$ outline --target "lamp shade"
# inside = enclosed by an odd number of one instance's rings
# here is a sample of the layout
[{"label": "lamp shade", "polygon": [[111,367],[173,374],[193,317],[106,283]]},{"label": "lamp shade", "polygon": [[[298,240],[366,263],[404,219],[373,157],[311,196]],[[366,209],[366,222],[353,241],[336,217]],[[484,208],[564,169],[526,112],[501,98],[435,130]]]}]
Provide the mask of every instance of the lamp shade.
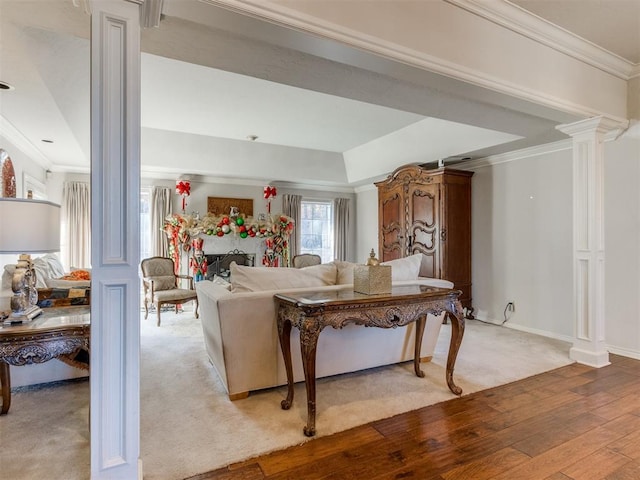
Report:
[{"label": "lamp shade", "polygon": [[8,198],[0,198],[0,253],[8,254],[37,253],[45,253],[56,252],[60,250],[60,206],[51,202],[39,200]]}]

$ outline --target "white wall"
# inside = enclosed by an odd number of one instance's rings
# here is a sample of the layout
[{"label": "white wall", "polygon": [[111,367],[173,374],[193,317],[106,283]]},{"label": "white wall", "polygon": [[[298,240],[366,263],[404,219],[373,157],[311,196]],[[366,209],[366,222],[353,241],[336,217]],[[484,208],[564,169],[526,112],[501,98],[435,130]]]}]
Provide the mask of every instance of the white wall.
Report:
[{"label": "white wall", "polygon": [[572,297],[572,150],[564,151],[478,168],[472,179],[472,288],[473,304],[479,319],[500,323],[504,321],[504,310],[508,302],[515,302],[515,311],[509,318],[508,325],[561,338],[573,336]]},{"label": "white wall", "polygon": [[[510,301],[515,302],[516,310],[506,325],[558,338],[571,338],[574,333],[572,278],[572,150],[556,152],[476,169],[473,180],[473,304],[478,310],[478,318],[502,323],[504,306]],[[640,300],[640,192],[637,186],[640,182],[640,139],[625,138],[605,144],[605,268],[606,342],[610,352],[640,358],[640,323],[638,319]]]},{"label": "white wall", "polygon": [[358,216],[357,220],[356,253],[356,257],[355,261],[358,263],[365,263],[369,256],[372,247],[379,259],[381,254],[378,250],[378,197],[377,188],[373,185],[365,187],[362,187],[357,190],[357,201],[356,201]]},{"label": "white wall", "polygon": [[640,139],[621,139],[617,141],[605,144],[605,270],[606,340],[611,352],[633,357],[640,358],[640,191]]}]

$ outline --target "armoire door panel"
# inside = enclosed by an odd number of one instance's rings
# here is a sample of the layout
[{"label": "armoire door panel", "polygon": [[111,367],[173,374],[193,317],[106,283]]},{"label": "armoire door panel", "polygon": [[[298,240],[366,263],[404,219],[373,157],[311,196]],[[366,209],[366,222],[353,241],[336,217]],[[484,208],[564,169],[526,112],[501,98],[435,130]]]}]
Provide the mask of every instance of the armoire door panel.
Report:
[{"label": "armoire door panel", "polygon": [[379,257],[382,261],[386,261],[404,257],[404,253],[406,238],[404,230],[404,202],[400,193],[401,189],[397,187],[385,192],[383,197],[379,198]]},{"label": "armoire door panel", "polygon": [[411,254],[423,253],[422,261],[420,269],[420,276],[424,277],[435,278],[440,278],[439,271],[439,262],[437,257],[437,253],[432,251],[426,251],[422,250],[419,246],[412,248]]},{"label": "armoire door panel", "polygon": [[418,220],[428,227],[435,228],[438,218],[438,210],[439,204],[438,185],[417,185],[409,188],[410,201],[409,213],[413,221]]},{"label": "armoire door panel", "polygon": [[399,225],[395,222],[387,227],[382,227],[380,234],[381,235],[380,250],[379,254],[384,261],[386,261],[403,257],[404,239]]}]

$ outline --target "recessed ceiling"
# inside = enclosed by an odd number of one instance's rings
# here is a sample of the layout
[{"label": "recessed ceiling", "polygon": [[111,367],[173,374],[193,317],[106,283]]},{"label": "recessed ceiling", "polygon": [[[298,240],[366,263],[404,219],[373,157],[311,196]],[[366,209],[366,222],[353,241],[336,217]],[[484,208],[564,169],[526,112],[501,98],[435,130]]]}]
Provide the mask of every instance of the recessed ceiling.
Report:
[{"label": "recessed ceiling", "polygon": [[258,142],[292,147],[341,153],[422,120],[424,116],[294,87],[158,56],[143,53],[141,62],[142,80],[142,127],[215,137],[244,140],[250,135],[258,135]]}]

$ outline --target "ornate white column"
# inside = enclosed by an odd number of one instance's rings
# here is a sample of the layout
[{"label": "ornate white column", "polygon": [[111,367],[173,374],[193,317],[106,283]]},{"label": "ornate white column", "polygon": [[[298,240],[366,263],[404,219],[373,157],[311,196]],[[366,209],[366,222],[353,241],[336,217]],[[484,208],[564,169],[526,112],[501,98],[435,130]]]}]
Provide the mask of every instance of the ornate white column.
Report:
[{"label": "ornate white column", "polygon": [[606,314],[605,309],[605,287],[604,202],[603,179],[604,171],[604,142],[607,135],[618,134],[626,127],[626,123],[600,116],[566,125],[555,127],[573,138],[573,208],[574,280],[573,285],[575,338],[573,346],[570,351],[570,357],[580,363],[600,368],[610,363],[605,341]]},{"label": "ornate white column", "polygon": [[91,346],[91,479],[129,480],[141,478],[139,411],[139,348],[140,338],[139,276],[140,118],[140,0],[92,0],[88,4],[91,15],[91,183],[92,263]]}]

